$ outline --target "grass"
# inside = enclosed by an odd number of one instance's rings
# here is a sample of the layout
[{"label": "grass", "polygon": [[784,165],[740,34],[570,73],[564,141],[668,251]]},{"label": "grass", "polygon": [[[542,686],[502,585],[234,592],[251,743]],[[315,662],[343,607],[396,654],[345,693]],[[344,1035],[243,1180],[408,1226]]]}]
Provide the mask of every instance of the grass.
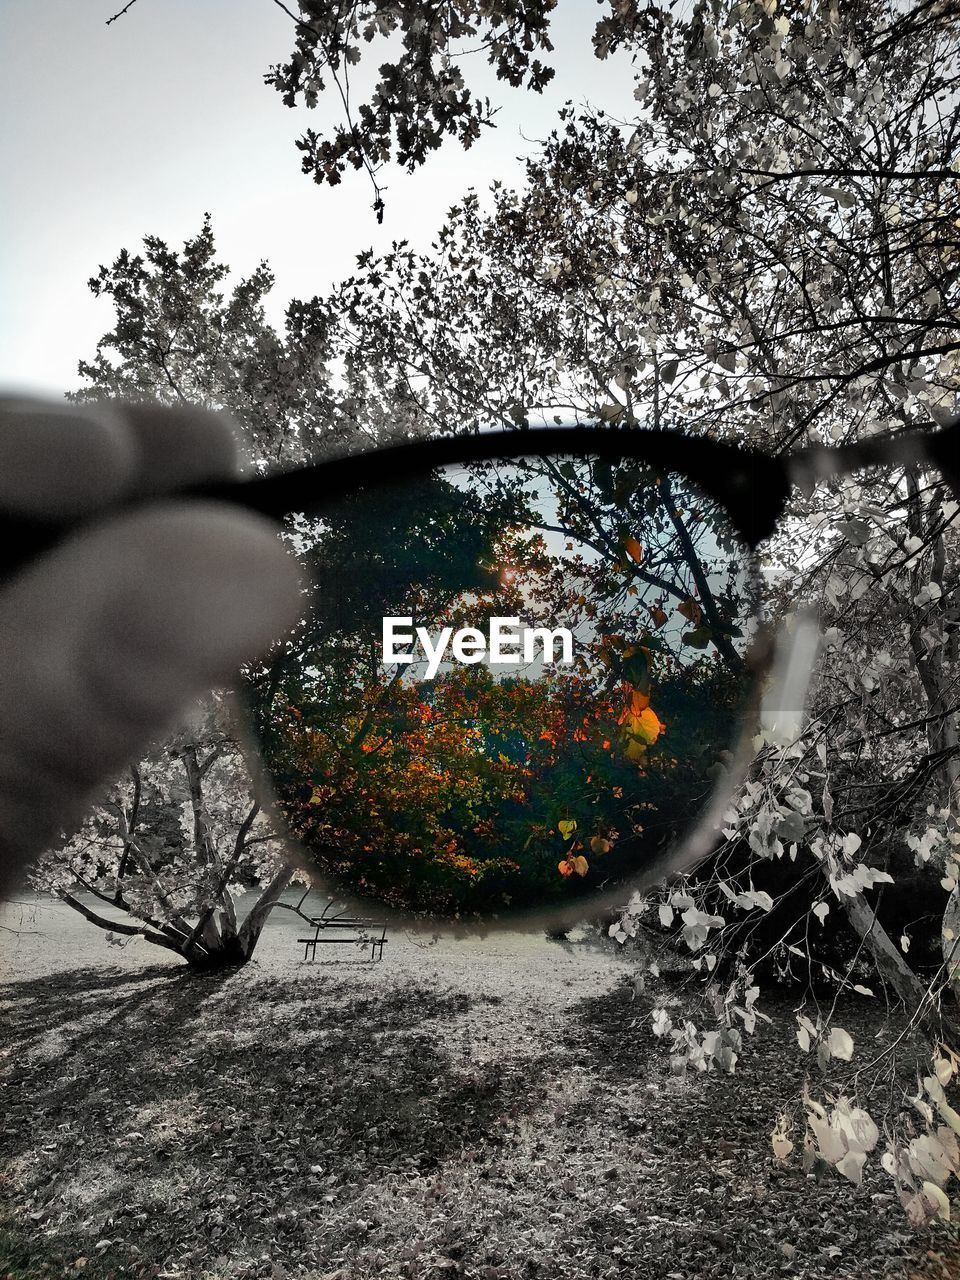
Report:
[{"label": "grass", "polygon": [[[649,1027],[650,1001],[619,980],[630,968],[581,945],[561,946],[538,939],[423,948],[399,938],[387,962],[298,965],[277,937],[260,962],[228,977],[196,976],[133,954],[117,965],[28,963],[2,987],[5,1045],[0,1278],[179,1278],[183,1280],[440,1280],[721,1279],[943,1277],[958,1275],[947,1232],[912,1235],[886,1176],[873,1170],[860,1188],[772,1161],[768,1136],[780,1103],[801,1088],[803,1063],[795,1049],[791,996],[771,996],[762,1004],[774,1021],[749,1042],[735,1076],[675,1077]],[[843,1005],[840,1017],[861,1046],[876,1032],[874,1006],[857,1000]],[[686,995],[665,983],[654,999],[682,1002]]]}]

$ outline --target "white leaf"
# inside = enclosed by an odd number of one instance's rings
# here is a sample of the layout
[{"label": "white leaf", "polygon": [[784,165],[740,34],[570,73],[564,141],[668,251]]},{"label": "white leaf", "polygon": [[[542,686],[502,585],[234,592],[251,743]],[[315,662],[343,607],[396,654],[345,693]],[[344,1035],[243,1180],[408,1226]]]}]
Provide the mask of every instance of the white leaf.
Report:
[{"label": "white leaf", "polygon": [[849,1150],[865,1153],[871,1152],[879,1140],[879,1130],[869,1113],[862,1108],[850,1107],[846,1099],[841,1099],[835,1114],[835,1120],[844,1136]]},{"label": "white leaf", "polygon": [[855,833],[849,833],[844,837],[842,845],[843,851],[847,856],[852,856],[860,847],[862,842],[860,836]]},{"label": "white leaf", "polygon": [[785,1161],[794,1148],[793,1142],[784,1134],[778,1130],[773,1133],[772,1138],[772,1147],[775,1158],[779,1161]]},{"label": "white leaf", "polygon": [[935,1215],[942,1217],[945,1221],[950,1222],[950,1204],[948,1198],[941,1189],[931,1182],[923,1181],[922,1192],[924,1199],[928,1201]]},{"label": "white leaf", "polygon": [[839,1131],[829,1121],[820,1119],[816,1117],[810,1117],[808,1123],[816,1138],[821,1157],[829,1164],[837,1166],[847,1153],[847,1148]]},{"label": "white leaf", "polygon": [[831,1056],[844,1061],[851,1061],[854,1050],[854,1042],[850,1034],[840,1027],[834,1027],[831,1031],[827,1041]]},{"label": "white leaf", "polygon": [[836,1165],[837,1171],[855,1185],[859,1186],[862,1180],[862,1172],[866,1157],[865,1153],[850,1151]]}]

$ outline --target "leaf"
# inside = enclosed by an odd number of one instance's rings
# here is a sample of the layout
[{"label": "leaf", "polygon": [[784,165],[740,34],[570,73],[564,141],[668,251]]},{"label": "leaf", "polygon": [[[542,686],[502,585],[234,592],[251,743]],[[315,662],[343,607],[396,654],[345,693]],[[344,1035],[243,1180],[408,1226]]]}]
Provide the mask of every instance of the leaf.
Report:
[{"label": "leaf", "polygon": [[558,830],[564,840],[569,840],[577,828],[577,821],[574,819],[561,820],[558,824]]},{"label": "leaf", "polygon": [[582,877],[586,875],[589,869],[589,864],[586,858],[580,854],[569,860],[572,862],[573,868],[576,874]]},{"label": "leaf", "polygon": [[659,920],[662,927],[668,928],[672,925],[674,918],[674,909],[667,903],[660,903],[658,910]]},{"label": "leaf", "polygon": [[784,1135],[775,1132],[772,1138],[772,1146],[775,1158],[779,1161],[785,1161],[795,1147],[792,1141]]},{"label": "leaf", "polygon": [[561,875],[565,877],[568,877],[573,874],[574,870],[572,863],[569,859],[563,859],[558,865],[558,869]]},{"label": "leaf", "polygon": [[802,841],[806,832],[806,824],[802,815],[795,810],[789,810],[781,815],[776,825],[776,833],[779,838],[786,843],[798,843]]},{"label": "leaf", "polygon": [[849,1150],[864,1153],[873,1151],[879,1140],[879,1131],[877,1125],[866,1110],[856,1107],[851,1107],[845,1098],[841,1098],[837,1106],[833,1122],[838,1125],[846,1140]]},{"label": "leaf", "polygon": [[837,1171],[854,1185],[859,1186],[862,1181],[862,1172],[867,1156],[862,1152],[849,1151],[836,1165]]},{"label": "leaf", "polygon": [[648,706],[641,713],[637,720],[636,736],[640,738],[646,745],[653,745],[665,728],[652,708]]},{"label": "leaf", "polygon": [[593,836],[590,841],[590,846],[591,852],[598,856],[605,854],[611,847],[611,843],[608,839],[598,836]]},{"label": "leaf", "polygon": [[677,612],[679,613],[695,626],[698,626],[702,619],[702,611],[698,603],[693,598],[688,598],[680,603],[677,607]]},{"label": "leaf", "polygon": [[624,544],[624,548],[627,553],[634,562],[639,565],[643,557],[643,551],[640,543],[635,537],[631,536],[625,539]]},{"label": "leaf", "polygon": [[748,890],[738,896],[737,901],[739,905],[747,909],[755,907],[767,912],[773,909],[774,903],[770,894],[762,890]]},{"label": "leaf", "polygon": [[632,689],[629,698],[626,715],[637,718],[641,717],[642,713],[649,707],[650,700],[648,695],[637,689]]},{"label": "leaf", "polygon": [[922,1197],[929,1202],[934,1215],[939,1216],[949,1223],[950,1219],[950,1203],[944,1192],[932,1182],[924,1181],[922,1185]]},{"label": "leaf", "polygon": [[829,912],[830,908],[828,903],[823,901],[816,903],[812,909],[813,913],[822,924]]},{"label": "leaf", "polygon": [[662,1008],[657,1008],[652,1011],[651,1015],[652,1029],[655,1036],[662,1038],[669,1034],[672,1027],[672,1022],[666,1010]]},{"label": "leaf", "polygon": [[655,606],[651,608],[651,617],[654,624],[658,629],[664,626],[668,620],[668,614],[659,606]]},{"label": "leaf", "polygon": [[691,631],[684,633],[681,638],[683,642],[699,650],[705,649],[709,643],[711,638],[711,633],[708,628],[703,627],[699,627]]},{"label": "leaf", "polygon": [[827,1043],[832,1057],[845,1061],[851,1061],[854,1050],[854,1042],[850,1034],[840,1027],[836,1027],[831,1030]]},{"label": "leaf", "polygon": [[955,1064],[949,1059],[939,1056],[934,1059],[934,1070],[937,1079],[942,1086],[948,1085],[954,1074],[955,1070]]},{"label": "leaf", "polygon": [[667,383],[672,383],[677,376],[679,362],[676,358],[668,361],[660,367],[660,375],[662,380]]}]

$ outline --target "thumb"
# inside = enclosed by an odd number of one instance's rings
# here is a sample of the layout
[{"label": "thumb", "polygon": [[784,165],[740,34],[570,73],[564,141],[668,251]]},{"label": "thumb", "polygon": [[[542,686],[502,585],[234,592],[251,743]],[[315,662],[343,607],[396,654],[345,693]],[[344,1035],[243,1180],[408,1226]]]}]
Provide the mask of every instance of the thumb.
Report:
[{"label": "thumb", "polygon": [[164,502],[87,531],[32,564],[0,593],[0,889],[8,885],[28,859],[44,849],[61,829],[79,822],[97,786],[119,773],[128,760],[165,729],[189,701],[234,678],[239,664],[262,653],[294,623],[300,602],[296,569],[271,523],[226,505]]}]

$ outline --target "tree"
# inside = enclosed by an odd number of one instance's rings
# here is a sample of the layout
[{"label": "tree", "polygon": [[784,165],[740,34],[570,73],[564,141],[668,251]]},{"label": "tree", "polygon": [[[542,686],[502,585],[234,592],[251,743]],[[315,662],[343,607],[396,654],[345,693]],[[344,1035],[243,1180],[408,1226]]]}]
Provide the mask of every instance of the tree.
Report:
[{"label": "tree", "polygon": [[[154,749],[140,762],[131,764],[127,776],[109,789],[73,838],[41,860],[32,873],[34,887],[54,894],[90,922],[107,931],[107,939],[118,944],[134,935],[180,955],[194,969],[208,970],[245,963],[252,955],[267,917],[294,875],[283,845],[283,832],[277,832],[254,795],[237,739],[224,730],[225,712],[216,698],[199,713],[196,723]],[[236,893],[258,887],[257,901],[242,920],[238,918]],[[75,895],[78,886],[102,905],[92,907]]]},{"label": "tree", "polygon": [[[705,496],[646,467],[586,458],[458,467],[413,484],[378,487],[346,499],[328,498],[317,520],[297,528],[306,579],[317,583],[305,621],[272,663],[249,681],[260,741],[286,816],[315,859],[340,881],[409,909],[469,914],[562,903],[617,883],[655,858],[704,795],[746,683],[742,651],[752,592],[734,536]],[[505,620],[527,627],[532,648],[514,663],[499,655],[454,663],[388,655],[382,648],[383,621],[399,616],[422,637],[469,634],[471,646],[484,646],[484,632]],[[544,652],[559,625],[569,641],[566,657]]]},{"label": "tree", "polygon": [[[556,0],[512,0],[479,6],[474,3],[385,3],[381,0],[367,0],[346,10],[304,0],[296,13],[282,5],[296,24],[296,44],[288,63],[272,67],[265,78],[291,107],[301,103],[314,108],[328,81],[338,90],[345,117],[328,139],[309,129],[298,142],[303,170],[318,182],[339,183],[347,167],[365,168],[374,186],[374,211],[382,222],[384,206],[377,173],[392,158],[412,171],[448,137],[454,137],[467,149],[491,123],[495,110],[488,99],[477,99],[467,86],[457,61],[462,53],[483,52],[501,80],[539,92],[555,73],[534,55],[537,50],[550,51],[549,26]],[[402,49],[396,60],[382,63],[374,93],[354,111],[350,95],[350,68],[361,62],[364,44],[399,37]]]},{"label": "tree", "polygon": [[[679,16],[668,6],[623,4],[598,27],[597,52],[625,49],[638,61],[637,101],[625,119],[567,108],[558,130],[530,160],[521,190],[495,189],[490,212],[470,193],[454,209],[426,255],[399,243],[383,256],[361,255],[354,275],[329,297],[292,305],[287,330],[328,336],[354,420],[373,429],[396,412],[408,429],[470,430],[556,419],[674,427],[785,450],[800,444],[852,440],[951,419],[958,395],[957,14],[954,2],[864,0],[848,5],[713,2]],[[794,502],[785,535],[768,550],[781,579],[771,602],[782,613],[812,599],[822,606],[827,642],[808,727],[795,739],[765,729],[752,776],[727,815],[723,842],[697,875],[629,907],[612,931],[622,941],[643,931],[689,947],[713,1027],[674,1026],[666,1009],[652,1011],[652,1031],[668,1042],[677,1068],[731,1070],[760,1014],[758,980],[766,965],[873,999],[879,982],[903,999],[934,1041],[930,1070],[912,1103],[924,1131],[909,1130],[900,1096],[891,1094],[884,1165],[916,1223],[946,1211],[945,1188],[960,1169],[955,1138],[960,1122],[947,1094],[957,1076],[955,995],[958,939],[957,508],[937,476],[908,463],[892,472],[826,482]],[[469,141],[484,116],[441,62],[455,21],[481,27],[485,17],[457,4],[417,15],[411,6],[369,4],[338,17],[301,5],[295,58],[272,79],[293,100],[318,93],[324,73],[342,78],[368,31],[400,32],[412,94],[398,91],[392,66],[374,108],[327,143],[309,134],[301,146],[309,172],[335,182],[347,163],[377,166],[393,152],[414,165],[447,135]],[[820,1158],[857,1183],[881,1129],[851,1098],[816,1099],[809,1090],[798,1102],[806,1163]],[[798,1045],[824,1069],[857,1053],[852,1039],[813,993],[797,1024]],[[521,59],[543,44],[548,7],[508,11],[530,24]],[[795,1134],[786,1112],[773,1133],[774,1154],[789,1159]],[[712,660],[724,657],[722,616],[701,637]],[[923,946],[923,920],[934,920],[933,947]],[[566,514],[575,525],[590,514],[581,502]],[[820,943],[841,916],[847,933]]]},{"label": "tree", "polygon": [[115,311],[115,324],[98,342],[95,357],[77,364],[84,386],[72,395],[75,400],[113,398],[172,405],[187,404],[229,412],[241,428],[242,443],[259,467],[300,462],[356,445],[357,428],[348,403],[334,392],[328,361],[331,341],[327,318],[314,314],[309,325],[290,315],[283,336],[265,321],[264,300],[275,283],[266,262],[225,292],[230,267],[218,259],[210,215],[205,215],[200,231],[177,252],[156,236],[144,236],[142,254],[124,250],[88,282],[93,295],[110,301]]},{"label": "tree", "polygon": [[[239,743],[235,712],[216,694],[175,738],[156,747],[107,792],[80,832],[38,865],[33,883],[53,893],[116,940],[135,935],[181,955],[193,968],[208,969],[245,963],[253,952],[267,916],[297,872],[265,812]],[[178,254],[156,237],[145,237],[143,255],[123,251],[89,283],[94,294],[113,302],[115,325],[98,343],[95,357],[78,365],[86,385],[73,395],[76,400],[110,398],[228,410],[241,428],[243,441],[258,467],[301,461],[355,443],[357,433],[348,411],[333,391],[326,362],[326,333],[291,322],[282,338],[266,322],[262,303],[273,282],[265,264],[225,293],[229,268],[217,258],[210,218]],[[237,919],[236,892],[259,886],[258,898],[244,920]],[[112,910],[105,914],[76,897],[77,885]]]}]

